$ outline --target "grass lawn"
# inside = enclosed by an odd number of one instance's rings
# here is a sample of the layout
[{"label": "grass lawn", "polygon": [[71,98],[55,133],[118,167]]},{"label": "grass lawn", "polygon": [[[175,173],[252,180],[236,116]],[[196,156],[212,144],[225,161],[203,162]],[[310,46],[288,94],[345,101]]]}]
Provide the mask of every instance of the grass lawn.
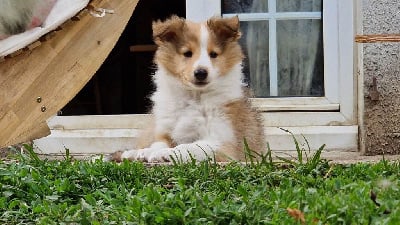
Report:
[{"label": "grass lawn", "polygon": [[287,164],[272,163],[267,156],[261,163],[249,162],[245,164],[233,163],[221,165],[208,162],[152,166],[126,161],[120,164],[101,162],[74,161],[67,156],[65,160],[59,161],[40,160],[34,153],[17,155],[18,163],[8,163],[0,162],[0,224],[400,224],[400,197],[399,184],[400,162],[390,163],[384,160],[376,164],[332,165],[316,156],[303,162],[297,161]]}]

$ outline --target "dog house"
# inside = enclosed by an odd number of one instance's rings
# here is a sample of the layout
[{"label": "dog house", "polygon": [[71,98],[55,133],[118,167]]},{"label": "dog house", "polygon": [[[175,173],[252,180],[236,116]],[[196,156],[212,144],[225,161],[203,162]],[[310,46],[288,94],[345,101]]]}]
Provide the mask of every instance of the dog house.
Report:
[{"label": "dog house", "polygon": [[[76,15],[39,40],[21,50],[3,57],[0,63],[0,145],[5,146],[34,139],[34,144],[38,152],[45,155],[63,155],[67,147],[74,156],[84,156],[126,149],[133,145],[138,131],[146,126],[149,116],[145,114],[150,106],[148,96],[154,88],[151,82],[151,74],[154,70],[152,59],[155,49],[151,39],[151,21],[158,19],[163,19],[173,14],[197,21],[216,15],[229,16],[238,15],[241,21],[242,33],[241,43],[246,55],[244,66],[245,77],[256,94],[251,103],[263,112],[266,137],[272,150],[279,154],[290,154],[295,148],[291,135],[279,128],[290,130],[305,148],[317,149],[326,143],[326,156],[351,157],[365,153],[365,138],[367,133],[364,129],[364,106],[363,45],[355,43],[355,35],[363,33],[363,8],[361,1],[335,0],[307,0],[297,1],[289,0],[247,1],[225,0],[176,0],[165,3],[161,0],[126,1],[122,0],[92,0],[89,7],[85,6],[78,10]],[[107,9],[108,13],[100,17],[92,15],[97,10],[101,14],[101,9]]]}]

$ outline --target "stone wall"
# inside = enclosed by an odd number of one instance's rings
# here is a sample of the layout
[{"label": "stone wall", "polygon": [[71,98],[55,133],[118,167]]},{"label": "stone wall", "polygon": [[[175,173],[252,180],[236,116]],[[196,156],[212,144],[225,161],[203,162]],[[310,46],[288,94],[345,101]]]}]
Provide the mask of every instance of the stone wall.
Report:
[{"label": "stone wall", "polygon": [[[365,130],[366,134],[365,138],[366,154],[370,155],[383,153],[390,154],[400,153],[400,42],[398,43],[385,43],[363,44],[364,56],[364,100],[365,108],[364,112]],[[362,0],[363,6],[363,29],[364,34],[400,34],[400,0]],[[373,78],[376,77],[377,89],[379,93],[379,100],[375,100],[371,99],[371,91],[373,91]]]}]

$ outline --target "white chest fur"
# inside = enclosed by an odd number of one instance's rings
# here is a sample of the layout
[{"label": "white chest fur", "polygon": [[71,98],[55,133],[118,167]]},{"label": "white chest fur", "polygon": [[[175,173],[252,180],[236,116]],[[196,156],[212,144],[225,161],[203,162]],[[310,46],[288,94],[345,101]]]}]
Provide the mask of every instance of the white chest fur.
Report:
[{"label": "white chest fur", "polygon": [[220,107],[216,107],[212,105],[209,105],[205,102],[190,102],[183,108],[175,113],[175,119],[176,121],[172,127],[171,136],[178,144],[195,142],[199,140],[220,141],[231,141],[233,138],[232,125],[223,112]]},{"label": "white chest fur", "polygon": [[[201,140],[217,142],[234,141],[234,133],[231,122],[224,112],[224,105],[243,96],[241,89],[242,85],[241,80],[236,78],[228,81],[218,82],[220,84],[230,84],[225,86],[211,87],[205,91],[198,91],[188,90],[172,76],[166,74],[161,67],[155,76],[155,81],[157,85],[157,91],[153,94],[152,99],[154,103],[153,110],[156,121],[156,132],[169,134],[174,141],[178,144],[192,143]],[[228,79],[232,76],[228,76],[220,79]]]},{"label": "white chest fur", "polygon": [[171,138],[178,144],[190,143],[201,140],[214,141],[232,141],[233,137],[233,131],[231,122],[229,121],[220,105],[211,104],[214,102],[202,99],[200,95],[198,99],[193,99],[189,96],[177,98],[168,98],[174,96],[168,96],[161,93],[157,93],[152,97],[162,97],[155,103],[153,111],[156,119],[156,131],[163,132],[170,134]]}]

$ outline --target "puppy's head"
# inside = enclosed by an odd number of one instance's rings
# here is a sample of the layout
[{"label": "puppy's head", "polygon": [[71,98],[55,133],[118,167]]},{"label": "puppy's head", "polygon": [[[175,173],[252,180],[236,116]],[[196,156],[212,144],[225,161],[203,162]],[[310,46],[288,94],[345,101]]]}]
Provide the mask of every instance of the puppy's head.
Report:
[{"label": "puppy's head", "polygon": [[169,74],[177,78],[187,87],[193,89],[202,89],[207,87],[212,83],[217,81],[219,77],[227,75],[233,67],[241,63],[243,56],[241,49],[237,41],[240,38],[239,23],[238,17],[226,18],[212,18],[203,23],[195,23],[173,15],[172,17],[163,22],[157,21],[153,23],[153,38],[158,47],[155,58],[155,63],[161,66],[167,70]]}]

